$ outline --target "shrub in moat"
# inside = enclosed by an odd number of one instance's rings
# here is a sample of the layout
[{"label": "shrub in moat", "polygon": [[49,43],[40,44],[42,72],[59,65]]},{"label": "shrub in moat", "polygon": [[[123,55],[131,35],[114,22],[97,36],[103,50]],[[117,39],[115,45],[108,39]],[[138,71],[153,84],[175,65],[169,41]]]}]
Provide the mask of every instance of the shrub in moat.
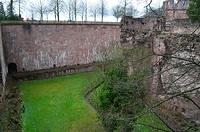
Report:
[{"label": "shrub in moat", "polygon": [[134,128],[134,118],[137,114],[138,113],[143,110],[144,107],[143,100],[145,93],[145,88],[143,79],[146,75],[147,71],[145,69],[141,68],[135,71],[133,76],[128,76],[127,73],[127,67],[123,64],[125,63],[117,63],[119,64],[115,64],[106,70],[104,76],[105,81],[103,86],[100,91],[98,97],[99,97],[99,101],[98,106],[100,110],[102,122],[105,127],[108,131],[119,130],[126,130],[126,131],[135,129]]}]

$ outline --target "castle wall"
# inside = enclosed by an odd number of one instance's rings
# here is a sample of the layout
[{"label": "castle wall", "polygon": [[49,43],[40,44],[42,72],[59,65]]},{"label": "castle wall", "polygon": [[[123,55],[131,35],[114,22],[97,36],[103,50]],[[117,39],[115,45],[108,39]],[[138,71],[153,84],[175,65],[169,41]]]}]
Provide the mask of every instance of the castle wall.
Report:
[{"label": "castle wall", "polygon": [[188,14],[187,16],[186,10],[169,10],[165,11],[165,14],[166,20],[171,21],[177,19],[188,19]]},{"label": "castle wall", "polygon": [[[158,22],[152,27],[143,23],[145,20],[139,24],[137,19],[132,18],[124,18],[122,22],[121,44],[126,46],[132,48],[139,46],[146,48],[147,46],[153,52],[148,57],[151,61],[151,67],[150,65],[151,72],[150,77],[148,81],[148,92],[150,97],[154,97],[160,101],[166,100],[176,93],[178,93],[200,87],[199,74],[199,66],[194,65],[187,61],[175,58],[184,58],[196,62],[200,61],[199,49],[200,50],[199,42],[200,38],[199,35],[193,34],[188,31],[183,32],[183,26],[181,24],[179,28],[182,30],[180,33],[176,32],[174,28],[169,28],[172,30],[161,32],[156,32],[159,30],[155,27],[160,27]],[[160,107],[156,108],[163,119],[176,131],[180,130],[181,131],[185,130],[185,126],[189,124],[195,127],[195,123],[200,124],[200,113],[199,109],[195,106],[193,102],[182,96],[178,96],[171,99],[165,103]],[[200,98],[199,94],[200,90],[195,90],[192,92],[188,92],[187,95],[189,97],[195,102],[199,105]],[[131,64],[128,62],[129,69],[133,69],[137,62],[135,61]],[[132,23],[137,23],[137,26],[132,25]],[[127,23],[127,21],[134,21],[131,23]],[[190,27],[195,27],[195,25],[190,25]],[[142,60],[142,58],[138,58],[138,60]],[[134,70],[130,70],[127,72],[131,72]],[[130,60],[131,58],[127,58]]]},{"label": "castle wall", "polygon": [[168,29],[167,30],[172,33],[185,34],[198,34],[200,33],[200,29],[198,23],[192,23],[188,20],[172,20],[174,21],[167,22]]},{"label": "castle wall", "polygon": [[173,1],[175,0],[167,0],[163,2],[163,4],[164,16],[165,16],[167,21],[170,21],[178,19],[188,19],[187,11],[186,11],[189,5],[190,1],[188,0],[179,0],[179,2],[177,3]]},{"label": "castle wall", "polygon": [[59,67],[72,65],[93,63],[95,61],[101,61],[101,53],[105,50],[110,48],[118,43],[120,38],[120,26],[117,24],[33,24],[24,23],[20,24],[3,24],[2,26],[3,42],[5,50],[6,60],[7,64],[12,63],[16,63],[18,72],[39,70],[42,69],[47,69],[55,67]]}]

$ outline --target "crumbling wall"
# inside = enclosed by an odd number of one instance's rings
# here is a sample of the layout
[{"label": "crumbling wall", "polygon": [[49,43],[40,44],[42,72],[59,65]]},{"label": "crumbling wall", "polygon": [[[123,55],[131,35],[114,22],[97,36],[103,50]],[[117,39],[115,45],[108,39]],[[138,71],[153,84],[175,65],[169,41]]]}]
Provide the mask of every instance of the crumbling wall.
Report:
[{"label": "crumbling wall", "polygon": [[117,44],[120,38],[120,26],[117,24],[62,24],[36,24],[23,23],[19,24],[6,24],[2,25],[3,41],[5,51],[6,59],[7,64],[12,63],[16,63],[18,72],[31,71],[43,69],[47,69],[55,67],[60,67],[72,65],[85,64],[92,63],[96,61],[101,61],[101,52],[112,47]]},{"label": "crumbling wall", "polygon": [[199,34],[200,32],[199,24],[197,23],[191,23],[191,21],[187,19],[185,20],[175,20],[168,22],[167,23],[167,29],[166,29],[168,32],[180,34]]},{"label": "crumbling wall", "polygon": [[[200,80],[199,76],[200,68],[199,62],[200,60],[200,56],[199,52],[200,48],[199,43],[200,45],[200,36],[193,34],[178,34],[166,33],[164,34],[160,34],[154,38],[157,40],[153,45],[155,50],[154,51],[155,54],[153,64],[159,64],[157,65],[153,65],[154,69],[161,69],[159,70],[154,70],[154,77],[153,81],[158,82],[157,85],[153,84],[152,85],[154,88],[153,92],[162,100],[166,100],[168,98],[177,94],[180,94],[179,96],[170,99],[170,100],[163,104],[163,108],[171,113],[175,113],[173,116],[168,114],[168,118],[172,117],[169,120],[170,123],[172,119],[177,122],[179,127],[175,126],[176,130],[186,127],[189,122],[191,126],[195,128],[194,122],[200,125],[200,111],[197,104],[200,104],[200,97],[199,95],[200,89],[197,88],[200,87]],[[182,115],[181,120],[177,120],[177,112],[179,117]],[[183,120],[185,119],[189,119],[189,121]],[[158,83],[162,83],[159,86]],[[181,129],[182,132],[185,129]],[[180,93],[185,93],[181,95]],[[163,50],[156,50],[161,49]],[[160,80],[159,82],[158,77]]]},{"label": "crumbling wall", "polygon": [[173,0],[167,0],[163,2],[163,4],[164,16],[165,16],[167,21],[170,21],[178,19],[188,19],[188,16],[186,11],[189,5],[189,0],[180,0],[176,2]]},{"label": "crumbling wall", "polygon": [[121,22],[121,34],[120,38],[121,44],[123,47],[129,46],[128,47],[140,45],[144,45],[147,41],[151,43],[152,42],[148,41],[150,37],[153,33],[155,30],[155,32],[159,32],[165,29],[164,20],[160,18],[134,18],[130,17],[126,16],[128,17],[123,17],[122,21]]},{"label": "crumbling wall", "polygon": [[[142,23],[139,25],[133,26],[125,25],[129,23],[123,23],[122,22],[121,45],[132,48],[136,46],[144,46],[144,48],[148,47],[153,52],[148,56],[144,56],[144,58],[149,57],[151,60],[151,74],[149,78],[149,86],[148,92],[151,97],[158,99],[158,101],[163,101],[169,98],[178,93],[191,90],[200,86],[200,82],[199,77],[200,68],[199,64],[200,58],[199,50],[200,38],[198,35],[192,34],[186,33],[188,34],[170,32],[162,31],[162,30],[158,32],[157,28],[152,28],[158,26],[149,27],[145,27]],[[200,104],[199,90],[195,90],[193,91],[170,99],[156,108],[159,108],[158,112],[176,132],[177,130],[184,131],[189,123],[196,131],[195,123],[199,124],[200,120],[200,110],[194,103]],[[193,102],[184,96],[187,96],[195,102]],[[132,21],[139,21],[136,19],[132,19]],[[130,18],[127,19],[131,22]],[[185,59],[189,60],[190,61],[183,60]],[[135,64],[129,64],[130,66]],[[126,20],[121,21],[126,22]],[[138,58],[139,60],[143,58]],[[183,57],[184,59],[179,59]],[[134,63],[139,63],[138,61]],[[137,27],[140,26],[140,28]]]}]

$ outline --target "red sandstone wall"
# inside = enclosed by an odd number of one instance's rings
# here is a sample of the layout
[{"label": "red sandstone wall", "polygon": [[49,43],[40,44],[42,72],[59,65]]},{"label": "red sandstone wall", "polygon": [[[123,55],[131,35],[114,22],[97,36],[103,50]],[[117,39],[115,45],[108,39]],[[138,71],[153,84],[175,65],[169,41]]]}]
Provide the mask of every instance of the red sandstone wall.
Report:
[{"label": "red sandstone wall", "polygon": [[120,29],[119,25],[113,24],[90,24],[63,24],[58,25],[32,24],[33,25],[25,24],[21,24],[15,25],[12,24],[8,25],[3,25],[2,28],[3,38],[3,42],[5,50],[7,64],[12,63],[16,63],[18,72],[52,68],[54,64],[58,67],[69,65],[82,64],[92,63],[94,61],[98,61],[99,53],[102,52],[102,49],[107,49],[110,47],[116,42],[120,40]]},{"label": "red sandstone wall", "polygon": [[172,10],[168,10],[165,12],[165,16],[168,21],[174,20],[177,19],[188,19],[188,14],[187,16],[186,10],[175,10],[177,11]]}]

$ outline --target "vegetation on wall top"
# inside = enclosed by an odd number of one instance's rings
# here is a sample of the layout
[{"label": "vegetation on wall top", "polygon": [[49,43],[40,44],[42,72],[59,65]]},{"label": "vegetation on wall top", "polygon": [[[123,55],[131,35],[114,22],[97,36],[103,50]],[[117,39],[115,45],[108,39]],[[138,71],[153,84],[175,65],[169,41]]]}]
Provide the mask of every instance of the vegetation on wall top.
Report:
[{"label": "vegetation on wall top", "polygon": [[200,22],[200,7],[199,9],[200,5],[200,1],[198,0],[191,0],[190,3],[189,7],[187,11],[187,13],[189,16],[189,17],[192,21],[193,22]]}]

